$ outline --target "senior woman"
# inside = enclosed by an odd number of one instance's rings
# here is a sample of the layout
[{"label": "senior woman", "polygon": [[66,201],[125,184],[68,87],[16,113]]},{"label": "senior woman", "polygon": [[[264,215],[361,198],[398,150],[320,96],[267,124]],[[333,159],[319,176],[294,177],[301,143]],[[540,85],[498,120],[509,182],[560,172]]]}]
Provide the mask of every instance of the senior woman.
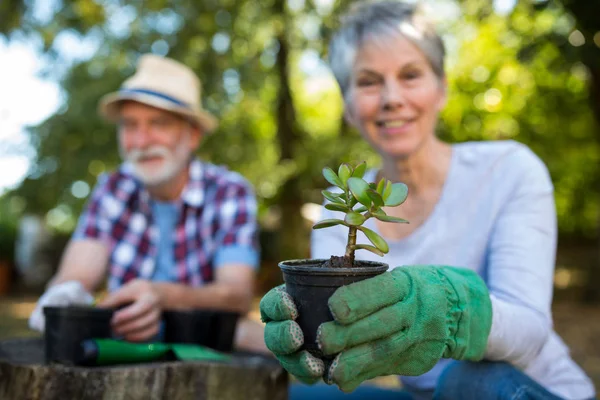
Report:
[{"label": "senior woman", "polygon": [[[293,386],[290,397],[333,398],[383,398],[382,392],[368,394],[360,383],[375,376],[400,375],[405,392],[388,394],[387,398],[492,399],[591,399],[595,394],[590,380],[569,356],[568,349],[552,329],[551,308],[556,239],[556,222],[552,183],[545,165],[525,146],[514,141],[446,144],[435,133],[438,116],[446,101],[443,42],[414,5],[393,1],[381,1],[354,5],[329,47],[330,64],[345,99],[345,117],[381,157],[381,168],[367,172],[366,180],[386,179],[407,183],[410,195],[401,207],[386,209],[387,214],[408,219],[411,224],[391,224],[370,218],[365,225],[388,240],[390,252],[383,257],[359,252],[356,257],[387,262],[393,269],[379,276],[338,289],[329,302],[335,321],[321,325],[318,340],[324,353],[339,355],[329,364],[299,349],[303,341],[292,335],[299,330],[293,321],[298,312],[290,298],[280,287],[272,290],[261,300],[261,314],[266,323],[265,342],[286,369],[303,382],[313,383],[321,378],[352,394],[346,395],[334,386]],[[312,232],[312,257],[326,258],[344,251],[348,228],[338,226]],[[333,213],[324,209],[323,219],[336,217]]]}]

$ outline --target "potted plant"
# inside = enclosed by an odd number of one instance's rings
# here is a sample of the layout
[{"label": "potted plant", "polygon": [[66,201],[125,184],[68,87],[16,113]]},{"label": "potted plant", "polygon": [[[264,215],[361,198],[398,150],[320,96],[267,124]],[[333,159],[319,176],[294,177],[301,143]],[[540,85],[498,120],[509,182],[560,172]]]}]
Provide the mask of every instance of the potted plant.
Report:
[{"label": "potted plant", "polygon": [[[312,229],[321,229],[344,224],[348,229],[348,238],[344,256],[331,255],[330,259],[309,259],[284,261],[279,263],[286,286],[286,290],[293,299],[298,309],[298,322],[304,334],[304,348],[318,357],[324,358],[316,342],[317,329],[321,323],[333,320],[328,305],[328,299],[339,287],[369,278],[385,272],[388,268],[387,264],[379,262],[355,260],[355,250],[366,250],[382,256],[390,250],[384,239],[374,231],[363,226],[368,219],[373,218],[387,222],[408,223],[403,219],[387,215],[383,208],[398,206],[406,200],[408,189],[404,183],[396,183],[383,179],[376,183],[368,183],[363,178],[367,168],[366,162],[362,162],[354,167],[346,163],[340,165],[337,173],[329,168],[323,168],[323,175],[327,181],[341,190],[340,192],[322,191],[323,196],[329,201],[324,208],[345,214],[344,219],[326,219],[315,224]],[[363,232],[371,244],[357,244],[357,231]]]}]

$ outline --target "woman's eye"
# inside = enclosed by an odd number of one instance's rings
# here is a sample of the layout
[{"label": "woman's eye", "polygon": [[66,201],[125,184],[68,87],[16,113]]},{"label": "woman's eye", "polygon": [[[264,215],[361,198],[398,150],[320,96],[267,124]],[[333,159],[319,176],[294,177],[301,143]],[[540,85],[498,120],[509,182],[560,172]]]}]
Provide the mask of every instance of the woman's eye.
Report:
[{"label": "woman's eye", "polygon": [[362,79],[358,80],[357,85],[360,87],[374,86],[377,82],[376,80],[372,79]]},{"label": "woman's eye", "polygon": [[403,78],[407,80],[411,80],[419,78],[421,75],[421,73],[417,71],[410,71],[412,72],[407,72],[403,74]]}]

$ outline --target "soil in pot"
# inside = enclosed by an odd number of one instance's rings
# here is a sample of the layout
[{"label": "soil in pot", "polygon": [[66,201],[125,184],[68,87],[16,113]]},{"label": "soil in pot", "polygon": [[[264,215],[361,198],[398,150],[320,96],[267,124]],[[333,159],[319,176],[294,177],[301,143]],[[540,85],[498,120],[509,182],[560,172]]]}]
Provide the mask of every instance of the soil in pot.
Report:
[{"label": "soil in pot", "polygon": [[388,269],[388,264],[370,261],[355,261],[352,268],[331,267],[330,260],[322,259],[306,259],[304,260],[292,260],[279,263],[286,286],[286,290],[295,302],[299,314],[297,321],[302,329],[304,336],[304,348],[319,358],[327,359],[332,357],[327,357],[322,354],[316,342],[316,335],[318,327],[322,323],[333,320],[328,305],[328,299],[339,287],[373,277],[382,273]]}]

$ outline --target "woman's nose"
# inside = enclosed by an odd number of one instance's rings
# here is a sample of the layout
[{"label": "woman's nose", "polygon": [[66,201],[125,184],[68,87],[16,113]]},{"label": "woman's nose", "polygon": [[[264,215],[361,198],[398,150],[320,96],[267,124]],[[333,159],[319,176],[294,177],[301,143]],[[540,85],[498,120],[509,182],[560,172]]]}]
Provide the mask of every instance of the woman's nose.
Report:
[{"label": "woman's nose", "polygon": [[404,93],[402,87],[396,82],[389,82],[384,85],[383,89],[383,105],[382,103],[384,109],[393,109],[399,107],[403,105],[405,101]]}]

